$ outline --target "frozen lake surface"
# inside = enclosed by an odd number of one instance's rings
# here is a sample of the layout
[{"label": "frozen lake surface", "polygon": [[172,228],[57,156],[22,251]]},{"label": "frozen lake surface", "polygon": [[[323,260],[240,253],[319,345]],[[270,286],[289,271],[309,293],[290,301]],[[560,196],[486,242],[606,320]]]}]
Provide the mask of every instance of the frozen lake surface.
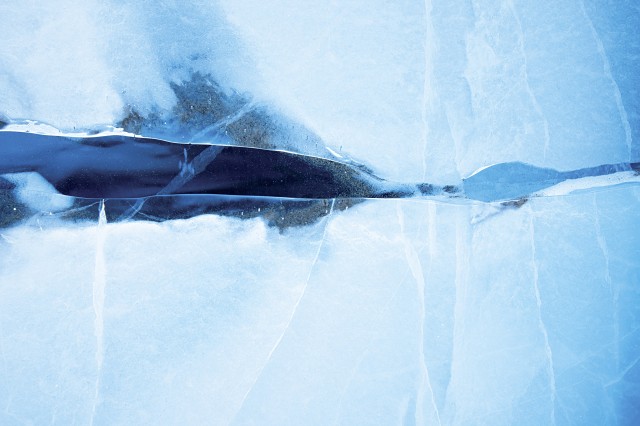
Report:
[{"label": "frozen lake surface", "polygon": [[640,423],[640,77],[640,11],[634,1],[405,0],[295,1],[216,0],[211,2],[7,1],[0,4],[0,343],[0,425],[258,424],[275,425],[631,425]]}]

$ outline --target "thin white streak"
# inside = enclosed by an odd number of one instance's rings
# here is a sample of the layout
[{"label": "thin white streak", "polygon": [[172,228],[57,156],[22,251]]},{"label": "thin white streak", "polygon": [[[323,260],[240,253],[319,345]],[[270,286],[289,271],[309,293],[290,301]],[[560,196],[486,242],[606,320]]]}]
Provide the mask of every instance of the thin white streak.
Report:
[{"label": "thin white streak", "polygon": [[594,222],[596,234],[598,245],[601,251],[605,261],[605,281],[608,286],[610,291],[612,291],[612,280],[610,275],[609,256],[608,247],[605,239],[602,233],[601,227],[599,219],[599,214],[597,202],[597,194],[593,193],[594,215]]},{"label": "thin white streak", "polygon": [[581,2],[581,9],[588,24],[597,46],[597,48],[603,62],[603,70],[606,77],[610,82],[612,87],[615,100],[625,134],[625,140],[628,152],[629,160],[631,160],[632,139],[632,135],[627,113],[623,103],[619,87],[612,74],[609,61],[601,39],[598,34],[585,8],[584,2]]},{"label": "thin white streak", "polygon": [[640,355],[633,360],[633,361],[628,364],[626,368],[618,373],[614,379],[604,384],[605,388],[616,384],[620,382],[640,361]]},{"label": "thin white streak", "polygon": [[100,383],[104,358],[104,308],[106,277],[106,271],[104,251],[104,245],[106,233],[106,225],[107,223],[104,199],[100,203],[100,209],[99,218],[97,226],[97,234],[95,264],[93,287],[93,308],[95,316],[94,321],[94,334],[96,338],[96,352],[95,356],[97,369],[92,412],[90,424],[93,425],[99,398]]},{"label": "thin white streak", "polygon": [[611,276],[610,271],[609,254],[608,245],[602,231],[599,216],[600,216],[599,209],[597,202],[597,194],[593,193],[594,215],[594,222],[597,241],[605,262],[605,281],[608,287],[612,297],[614,340],[614,359],[616,364],[616,368],[619,369],[620,365],[620,352],[619,348],[620,338],[619,309],[619,286],[614,287]]},{"label": "thin white streak", "polygon": [[255,106],[254,102],[249,102],[234,113],[226,117],[207,127],[199,132],[191,138],[191,142],[198,142],[202,140],[205,136],[215,134],[224,127],[226,127],[242,118],[246,114],[252,110]]},{"label": "thin white streak", "polygon": [[330,217],[334,209],[335,204],[335,200],[333,198],[329,212],[326,218],[322,237],[308,274],[306,281],[300,294],[293,308],[286,325],[268,354],[266,359],[253,382],[242,399],[238,409],[232,418],[230,425],[234,422],[236,418],[241,411],[247,399],[262,375],[266,367],[269,363],[273,355],[278,348],[289,328],[297,311],[301,301],[305,294],[311,278],[314,269],[318,261],[326,236]]},{"label": "thin white streak", "polygon": [[552,394],[550,418],[552,424],[556,424],[555,417],[556,417],[555,408],[557,398],[557,394],[552,350],[550,346],[547,330],[542,318],[541,300],[538,282],[539,278],[538,267],[536,259],[535,234],[534,227],[534,213],[530,205],[529,210],[529,225],[531,249],[531,261],[533,272],[533,277],[534,291],[538,315],[538,327],[543,337],[545,352],[548,362],[547,370],[549,385]]},{"label": "thin white streak", "polygon": [[[465,221],[457,220],[455,230],[455,238],[456,242],[455,253],[455,296],[453,318],[453,344],[450,369],[450,379],[448,384],[446,393],[445,416],[445,423],[456,424],[458,411],[456,408],[456,387],[457,376],[456,366],[465,362],[464,357],[467,356],[464,345],[466,331],[465,316],[467,301],[467,287],[470,264],[468,249],[471,245],[468,239],[466,231],[467,227]],[[463,399],[458,403],[463,404]]]},{"label": "thin white streak", "polygon": [[416,282],[420,312],[420,316],[419,351],[420,382],[417,390],[416,405],[416,424],[425,424],[425,409],[424,405],[425,393],[425,388],[429,389],[430,397],[430,401],[438,423],[441,426],[440,414],[436,403],[433,389],[431,383],[428,368],[426,363],[424,346],[426,313],[425,300],[425,280],[422,265],[415,249],[406,235],[405,231],[404,214],[399,200],[396,204],[396,209],[405,256],[407,263]]},{"label": "thin white streak", "polygon": [[0,232],[0,237],[8,243],[10,244],[14,244],[15,242],[15,241],[5,235],[1,233]]},{"label": "thin white streak", "polygon": [[433,23],[431,17],[432,5],[430,0],[425,0],[425,19],[426,23],[425,34],[424,47],[425,63],[421,114],[423,147],[422,154],[422,180],[426,181],[427,167],[426,159],[428,150],[429,125],[428,120],[429,109],[428,107],[431,97],[433,96],[432,92],[431,81],[433,78],[433,59],[435,48]]},{"label": "thin white streak", "polygon": [[529,83],[528,68],[526,53],[524,43],[524,34],[521,22],[512,0],[508,0],[508,5],[517,24],[518,30],[518,37],[519,45],[523,61],[523,74],[525,86],[535,111],[542,121],[545,140],[544,139],[543,159],[546,160],[550,142],[549,125],[548,121],[542,110],[538,101]]}]

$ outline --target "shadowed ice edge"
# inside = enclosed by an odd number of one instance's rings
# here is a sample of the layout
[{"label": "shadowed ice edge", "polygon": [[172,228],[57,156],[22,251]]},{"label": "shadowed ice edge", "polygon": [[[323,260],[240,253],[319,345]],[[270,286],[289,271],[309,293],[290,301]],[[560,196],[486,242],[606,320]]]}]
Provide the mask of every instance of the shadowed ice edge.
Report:
[{"label": "shadowed ice edge", "polygon": [[393,182],[379,178],[369,169],[345,158],[327,158],[272,149],[238,146],[225,134],[216,134],[210,144],[181,143],[122,134],[99,134],[89,137],[38,134],[29,132],[5,130],[0,132],[0,195],[2,203],[0,226],[4,227],[21,222],[34,214],[44,213],[74,220],[82,218],[85,208],[105,199],[109,220],[163,220],[192,217],[202,214],[219,214],[244,218],[263,217],[270,225],[284,228],[312,223],[329,213],[329,199],[335,210],[344,210],[367,199],[421,197],[499,202],[503,208],[519,208],[531,196],[549,195],[544,190],[568,181],[577,182],[586,178],[601,178],[600,182],[592,180],[582,184],[583,188],[638,181],[639,163],[609,164],[569,171],[559,171],[517,162],[502,163],[483,168],[459,182],[441,186],[424,182],[416,183]]}]

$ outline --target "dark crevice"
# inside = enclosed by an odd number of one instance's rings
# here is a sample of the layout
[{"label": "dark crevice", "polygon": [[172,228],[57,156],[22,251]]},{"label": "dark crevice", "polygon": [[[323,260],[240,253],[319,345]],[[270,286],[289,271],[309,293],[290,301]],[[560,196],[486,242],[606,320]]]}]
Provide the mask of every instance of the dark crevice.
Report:
[{"label": "dark crevice", "polygon": [[[5,227],[23,220],[41,210],[21,201],[20,191],[50,191],[49,196],[65,195],[75,199],[73,207],[55,215],[72,220],[81,220],[92,215],[83,212],[83,207],[99,200],[107,200],[109,220],[163,220],[189,217],[209,213],[246,218],[261,217],[271,225],[281,228],[310,224],[328,213],[328,200],[334,200],[334,210],[342,210],[371,198],[400,198],[416,196],[434,196],[448,198],[464,198],[488,202],[499,202],[504,208],[519,208],[527,202],[532,194],[566,180],[628,171],[639,172],[639,163],[608,164],[571,171],[560,171],[519,163],[502,163],[483,169],[463,181],[462,185],[436,185],[428,183],[397,183],[386,181],[353,164],[312,156],[273,150],[238,146],[180,143],[121,135],[107,135],[84,138],[42,135],[23,132],[1,131],[0,136],[0,192],[2,197],[1,226]],[[47,184],[32,188],[19,186],[9,174],[37,173]],[[49,183],[54,189],[47,190]]]},{"label": "dark crevice", "polygon": [[[0,132],[0,175],[20,173],[37,173],[60,194],[90,203],[105,199],[110,220],[127,219],[160,220],[183,218],[209,213],[249,218],[261,216],[271,225],[283,228],[311,223],[329,213],[328,200],[335,199],[334,210],[341,210],[357,204],[368,198],[385,198],[412,195],[414,188],[409,185],[394,185],[350,165],[322,158],[277,151],[243,147],[174,143],[153,139],[114,135],[85,138],[74,138],[17,132]],[[0,189],[6,198],[4,206],[16,205],[15,193],[29,188],[18,188],[7,179],[1,179]],[[17,221],[16,214],[2,211],[8,225]],[[79,208],[75,204],[70,210]]]}]

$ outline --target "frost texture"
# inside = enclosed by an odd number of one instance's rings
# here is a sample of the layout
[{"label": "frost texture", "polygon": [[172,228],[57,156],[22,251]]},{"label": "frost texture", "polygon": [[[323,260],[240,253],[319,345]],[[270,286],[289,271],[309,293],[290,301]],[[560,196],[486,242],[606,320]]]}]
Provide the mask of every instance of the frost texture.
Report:
[{"label": "frost texture", "polygon": [[[0,176],[0,424],[440,424],[444,425],[637,424],[640,398],[640,191],[636,164],[640,159],[639,10],[633,1],[570,0],[566,2],[505,0],[345,1],[341,2],[224,0],[208,2],[26,1],[0,4],[0,129],[12,131],[81,135],[106,129],[184,142],[209,143],[224,137],[231,144],[300,153],[340,162],[348,168],[416,187],[414,197],[398,199],[219,199],[198,211],[198,202],[170,197],[123,201],[71,198],[55,192],[51,182],[27,170],[12,170]],[[191,177],[198,169],[179,148],[172,176]],[[180,214],[152,216],[169,206]]]}]

